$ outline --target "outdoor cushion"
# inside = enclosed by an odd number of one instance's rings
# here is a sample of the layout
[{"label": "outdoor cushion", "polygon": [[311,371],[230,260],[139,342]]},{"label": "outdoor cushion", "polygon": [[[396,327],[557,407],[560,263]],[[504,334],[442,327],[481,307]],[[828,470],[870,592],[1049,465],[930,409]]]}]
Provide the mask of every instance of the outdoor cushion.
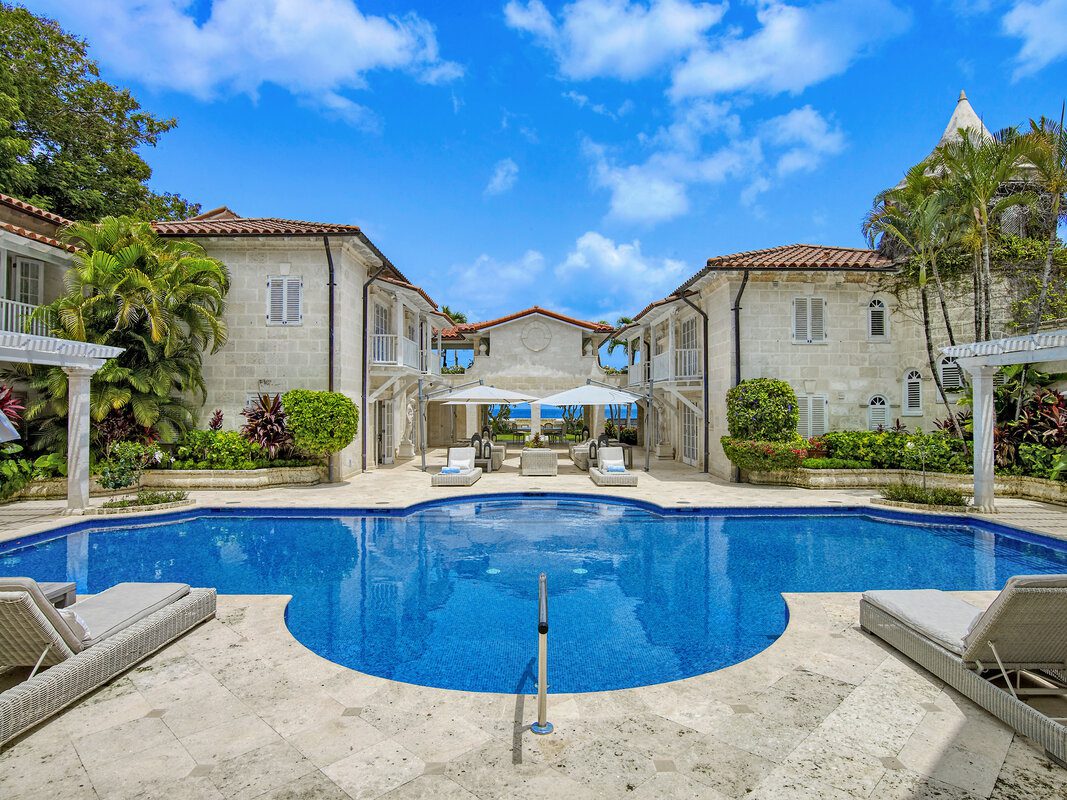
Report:
[{"label": "outdoor cushion", "polygon": [[190,587],[182,583],[136,583],[129,582],[118,584],[100,593],[81,600],[70,606],[84,621],[93,638],[84,643],[87,648],[120,631],[189,593]]},{"label": "outdoor cushion", "polygon": [[612,464],[607,465],[605,471],[609,473],[625,473],[626,471],[624,466],[620,464],[616,464],[612,463]]},{"label": "outdoor cushion", "polygon": [[983,612],[979,609],[954,596],[938,590],[921,589],[917,590],[882,590],[865,592],[863,596],[866,601],[896,618],[918,633],[934,641],[954,653],[962,654],[964,639],[971,627]]},{"label": "outdoor cushion", "polygon": [[80,640],[84,642],[91,639],[91,634],[86,623],[77,612],[70,608],[66,609],[59,609],[60,615],[75,634],[79,636]]},{"label": "outdoor cushion", "polygon": [[455,466],[445,466],[441,471],[442,474],[459,474],[461,471],[459,467]]},{"label": "outdoor cushion", "polygon": [[607,471],[612,471],[612,467],[619,467],[625,470],[625,467],[623,459],[613,459],[601,457],[600,462],[601,468]]},{"label": "outdoor cushion", "polygon": [[75,632],[54,606],[46,598],[36,582],[32,579],[23,577],[0,577],[0,592],[26,592],[39,610],[59,634],[63,640],[72,651],[76,653],[83,649],[83,643],[80,631]]}]

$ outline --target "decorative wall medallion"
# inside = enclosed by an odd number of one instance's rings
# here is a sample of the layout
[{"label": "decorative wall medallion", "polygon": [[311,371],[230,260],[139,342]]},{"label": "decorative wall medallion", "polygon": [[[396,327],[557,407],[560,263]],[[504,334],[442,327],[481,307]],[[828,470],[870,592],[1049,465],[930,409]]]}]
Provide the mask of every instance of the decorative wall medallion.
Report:
[{"label": "decorative wall medallion", "polygon": [[523,342],[528,349],[535,352],[539,352],[545,349],[551,343],[551,331],[544,323],[534,321],[528,324],[524,327],[521,336]]}]

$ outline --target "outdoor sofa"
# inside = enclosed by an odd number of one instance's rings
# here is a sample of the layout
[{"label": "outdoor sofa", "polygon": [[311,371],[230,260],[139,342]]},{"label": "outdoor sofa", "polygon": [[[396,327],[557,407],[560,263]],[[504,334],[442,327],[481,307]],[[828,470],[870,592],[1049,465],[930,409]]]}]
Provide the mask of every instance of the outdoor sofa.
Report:
[{"label": "outdoor sofa", "polygon": [[216,593],[214,589],[193,589],[181,583],[120,583],[104,591],[78,601],[63,610],[54,608],[34,580],[27,578],[0,578],[0,665],[33,668],[28,679],[0,694],[0,746],[107,682],[216,613]]},{"label": "outdoor sofa", "polygon": [[624,462],[624,453],[621,447],[604,446],[598,449],[596,466],[590,465],[588,470],[590,478],[598,486],[634,487],[638,485],[638,477],[637,473],[626,469]]},{"label": "outdoor sofa", "polygon": [[934,590],[893,590],[865,592],[860,603],[861,628],[880,638],[1022,734],[1042,745],[1053,760],[1067,766],[1067,728],[1063,719],[1050,717],[1023,701],[1067,696],[1067,686],[1063,682],[1067,659],[1067,575],[1032,575],[1012,577],[985,612],[950,594]]},{"label": "outdoor sofa", "polygon": [[442,486],[471,486],[482,477],[482,468],[474,466],[476,451],[475,447],[453,447],[448,450],[446,467],[443,472],[431,475],[431,485],[435,487]]}]

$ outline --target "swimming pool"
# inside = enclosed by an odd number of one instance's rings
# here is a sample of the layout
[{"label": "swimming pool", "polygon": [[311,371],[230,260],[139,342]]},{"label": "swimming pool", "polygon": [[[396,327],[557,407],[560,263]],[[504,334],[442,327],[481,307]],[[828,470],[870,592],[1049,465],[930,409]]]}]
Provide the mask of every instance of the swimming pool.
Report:
[{"label": "swimming pool", "polygon": [[378,676],[430,686],[478,691],[534,691],[538,573],[547,573],[550,598],[550,679],[552,692],[590,691],[645,685],[692,676],[736,663],[768,647],[786,628],[786,609],[781,592],[856,591],[872,588],[996,589],[1012,574],[1067,572],[1067,544],[986,523],[863,509],[758,509],[662,511],[648,504],[564,495],[498,496],[432,502],[404,510],[217,509],[188,511],[147,520],[93,520],[0,546],[0,575],[28,575],[40,580],[77,580],[79,592],[97,592],[121,580],[181,581],[230,593],[293,594],[285,620],[296,639],[332,661]]}]

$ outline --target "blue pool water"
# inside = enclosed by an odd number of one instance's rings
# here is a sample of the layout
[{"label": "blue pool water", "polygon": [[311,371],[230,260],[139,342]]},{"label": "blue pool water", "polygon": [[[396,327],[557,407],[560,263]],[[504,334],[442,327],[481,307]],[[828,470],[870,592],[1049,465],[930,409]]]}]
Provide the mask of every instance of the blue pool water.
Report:
[{"label": "blue pool water", "polygon": [[140,528],[123,521],[81,523],[66,532],[0,546],[0,575],[28,575],[40,580],[77,580],[79,592],[97,592],[121,580],[181,581],[230,593],[292,593],[286,623],[299,641],[328,659],[374,675],[431,686],[481,691],[533,691],[536,644],[537,575],[547,572],[550,597],[550,681],[554,692],[591,691],[651,684],[695,675],[736,663],[764,649],[785,630],[786,608],[780,593],[922,587],[956,590],[1000,588],[1012,574],[1067,572],[1067,545],[983,523],[914,524],[907,515],[879,511],[877,516],[846,509],[838,513],[748,511],[663,513],[635,504],[556,496],[509,497],[429,504],[406,512],[251,510],[185,512]]}]

